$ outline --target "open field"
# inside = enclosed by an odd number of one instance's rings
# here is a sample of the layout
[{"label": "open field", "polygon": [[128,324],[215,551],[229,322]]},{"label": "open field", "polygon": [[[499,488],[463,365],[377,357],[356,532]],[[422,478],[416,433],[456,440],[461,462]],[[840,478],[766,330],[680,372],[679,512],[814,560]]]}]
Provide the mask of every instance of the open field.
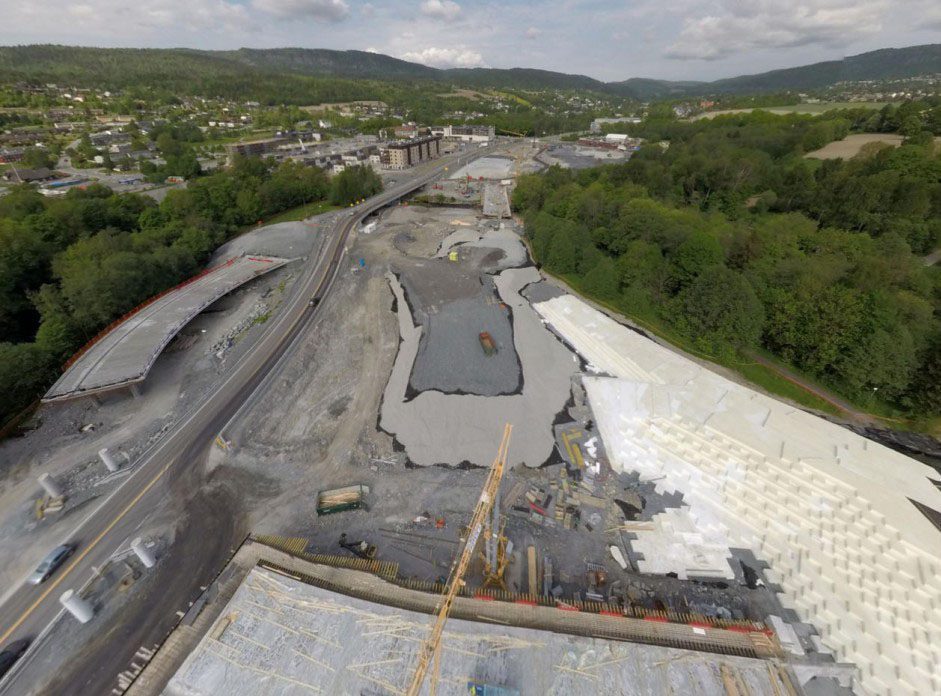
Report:
[{"label": "open field", "polygon": [[486,94],[475,90],[463,88],[455,88],[450,92],[437,94],[436,96],[444,98],[463,98],[475,100],[479,100],[492,99],[491,95]]},{"label": "open field", "polygon": [[[904,138],[897,134],[861,133],[849,135],[842,140],[832,142],[817,150],[806,154],[805,157],[819,159],[843,159],[855,157],[865,145],[874,142],[883,143],[892,147],[897,147],[901,145]],[[941,143],[941,138],[935,138],[936,143]]]},{"label": "open field", "polygon": [[704,118],[712,119],[718,116],[733,114],[748,113],[757,110],[766,111],[777,114],[796,114],[815,115],[838,109],[847,109],[866,108],[876,110],[880,109],[890,104],[890,102],[826,102],[824,103],[805,103],[793,105],[717,110],[703,113],[691,118],[691,120],[698,120]]}]

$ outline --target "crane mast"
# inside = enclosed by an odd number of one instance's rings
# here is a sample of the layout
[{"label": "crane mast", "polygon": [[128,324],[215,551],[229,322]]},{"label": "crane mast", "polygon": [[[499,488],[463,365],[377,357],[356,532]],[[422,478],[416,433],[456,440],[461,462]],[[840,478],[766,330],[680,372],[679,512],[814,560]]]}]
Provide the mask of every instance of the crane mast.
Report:
[{"label": "crane mast", "polygon": [[[407,696],[418,696],[430,664],[434,658],[436,669],[436,678],[441,639],[445,625],[456,597],[464,583],[464,576],[473,557],[476,546],[485,527],[494,509],[506,460],[512,428],[512,424],[506,424],[498,452],[489,472],[484,488],[475,507],[460,554],[452,566],[447,586],[430,632],[419,648],[419,660],[411,682],[406,692]],[[436,683],[432,682],[431,692],[435,692]]]}]

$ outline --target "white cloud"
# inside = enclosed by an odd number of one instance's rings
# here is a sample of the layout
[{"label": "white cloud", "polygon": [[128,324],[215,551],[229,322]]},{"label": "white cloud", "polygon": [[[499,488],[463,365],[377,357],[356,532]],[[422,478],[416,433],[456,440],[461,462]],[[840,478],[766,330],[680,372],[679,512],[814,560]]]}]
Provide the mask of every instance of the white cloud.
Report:
[{"label": "white cloud", "polygon": [[485,65],[481,54],[475,51],[464,48],[442,48],[430,47],[419,51],[407,52],[401,55],[402,59],[435,67],[479,67]]},{"label": "white cloud", "polygon": [[542,35],[543,31],[535,27],[529,27],[525,32],[525,38],[532,40],[538,38]]},{"label": "white cloud", "polygon": [[452,0],[425,0],[420,7],[420,12],[424,15],[436,19],[447,21],[454,21],[461,13],[461,6]]},{"label": "white cloud", "polygon": [[890,7],[887,0],[805,0],[796,5],[775,0],[720,0],[716,13],[686,19],[678,38],[664,51],[667,58],[715,60],[745,51],[769,48],[789,48],[812,45],[839,48],[882,30],[883,22]]},{"label": "white cloud", "polygon": [[[10,43],[41,40],[68,43],[91,43],[87,37],[106,37],[102,44],[107,45],[119,36],[132,41],[158,34],[163,30],[173,29],[175,35],[188,35],[221,32],[235,33],[250,26],[250,13],[244,5],[224,0],[152,0],[148,3],[130,4],[122,0],[88,0],[78,3],[67,0],[48,0],[42,3],[25,3],[0,0],[0,16],[4,16],[7,26],[16,28],[18,36],[16,41],[6,41]],[[102,34],[102,16],[112,17],[112,26],[121,27],[120,32],[113,31]],[[52,33],[50,27],[58,27],[58,32]]]},{"label": "white cloud", "polygon": [[318,21],[337,22],[346,18],[349,14],[349,6],[345,0],[253,0],[252,6],[257,9],[285,19],[298,19],[311,18]]}]

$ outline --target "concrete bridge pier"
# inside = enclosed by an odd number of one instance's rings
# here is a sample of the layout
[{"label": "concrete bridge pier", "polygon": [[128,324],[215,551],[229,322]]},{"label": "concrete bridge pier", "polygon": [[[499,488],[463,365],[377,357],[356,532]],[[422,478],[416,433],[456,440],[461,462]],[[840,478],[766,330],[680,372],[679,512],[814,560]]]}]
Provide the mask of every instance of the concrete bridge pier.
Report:
[{"label": "concrete bridge pier", "polygon": [[113,473],[118,471],[120,467],[119,463],[115,459],[113,455],[109,452],[108,448],[102,448],[98,453],[101,460],[105,465],[109,472]]},{"label": "concrete bridge pier", "polygon": [[56,481],[52,475],[48,473],[44,473],[38,477],[38,481],[47,494],[51,498],[60,498],[64,496],[64,492],[60,484]]},{"label": "concrete bridge pier", "polygon": [[60,596],[60,603],[79,621],[84,624],[89,622],[94,617],[94,611],[90,603],[80,597],[72,590],[68,590]]},{"label": "concrete bridge pier", "polygon": [[131,543],[131,548],[138,557],[142,564],[147,568],[151,568],[155,565],[156,561],[155,557],[151,550],[146,547],[141,537],[136,537]]}]

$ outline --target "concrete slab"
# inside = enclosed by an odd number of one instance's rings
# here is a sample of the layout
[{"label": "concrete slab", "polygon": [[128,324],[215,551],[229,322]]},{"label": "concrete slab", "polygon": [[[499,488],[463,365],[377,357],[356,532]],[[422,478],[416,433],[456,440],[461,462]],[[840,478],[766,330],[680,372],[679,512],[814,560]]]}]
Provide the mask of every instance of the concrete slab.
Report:
[{"label": "concrete slab", "polygon": [[451,179],[458,179],[469,176],[473,179],[481,177],[485,179],[502,179],[510,176],[513,160],[508,158],[491,156],[478,159],[459,170],[449,177]]},{"label": "concrete slab", "polygon": [[[430,616],[337,594],[262,568],[253,568],[210,629],[168,683],[165,696],[253,695],[259,693],[288,695],[317,693],[330,694],[403,693],[413,672],[421,639],[428,633]],[[776,671],[766,661],[562,634],[532,629],[451,619],[444,631],[438,694],[466,694],[471,683],[496,686],[524,696],[547,694],[582,694],[643,695],[655,693],[713,694],[726,692],[723,685],[731,679],[742,686],[742,692],[756,696],[778,694],[784,688]],[[429,693],[428,679],[421,693]]]},{"label": "concrete slab", "polygon": [[232,258],[223,264],[214,267],[195,279],[172,290],[143,308],[116,326],[76,360],[52,386],[43,398],[44,402],[71,399],[130,385],[144,380],[160,353],[185,325],[215,301],[255,277],[267,273],[288,263],[289,259],[274,257],[245,255]]}]

